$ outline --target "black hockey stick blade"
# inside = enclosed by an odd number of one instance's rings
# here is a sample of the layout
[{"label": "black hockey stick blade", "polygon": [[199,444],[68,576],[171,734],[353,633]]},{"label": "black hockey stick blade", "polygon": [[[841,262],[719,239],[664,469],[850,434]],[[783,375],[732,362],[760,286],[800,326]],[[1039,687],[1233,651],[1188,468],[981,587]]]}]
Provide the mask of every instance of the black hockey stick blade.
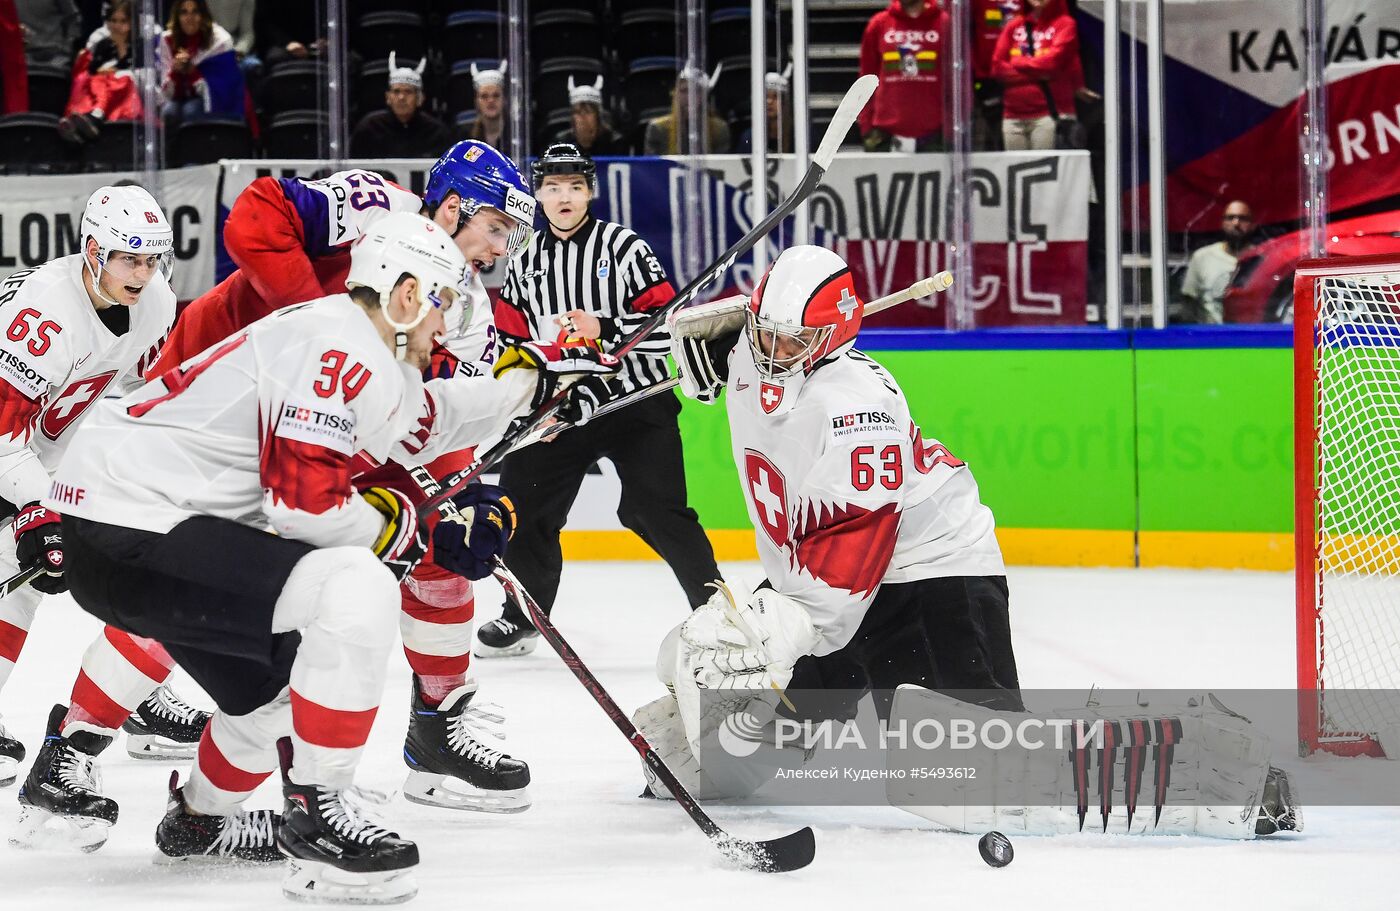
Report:
[{"label": "black hockey stick blade", "polygon": [[808,826],[795,832],[769,841],[754,842],[727,835],[712,838],[712,843],[730,860],[746,868],[762,872],[779,873],[795,871],[808,866],[815,857],[815,840],[813,830]]},{"label": "black hockey stick blade", "polygon": [[[801,180],[789,196],[665,304],[651,311],[651,316],[618,344],[611,353],[621,359],[664,323],[670,313],[689,304],[702,292],[721,278],[739,257],[765,238],[775,229],[815,191],[849,131],[878,86],[880,80],[873,73],[857,78],[840,102]],[[558,392],[469,466],[443,479],[439,491],[420,508],[420,516],[426,515],[497,463],[523,439],[531,435],[556,411],[569,393],[567,389]]]}]

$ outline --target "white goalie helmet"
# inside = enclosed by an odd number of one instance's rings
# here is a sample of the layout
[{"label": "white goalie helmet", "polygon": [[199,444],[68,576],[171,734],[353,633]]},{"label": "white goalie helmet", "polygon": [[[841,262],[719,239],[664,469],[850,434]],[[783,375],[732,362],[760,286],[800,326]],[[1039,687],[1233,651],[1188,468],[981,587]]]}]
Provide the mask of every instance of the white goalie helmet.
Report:
[{"label": "white goalie helmet", "polygon": [[[88,237],[94,238],[98,247],[98,265],[105,270],[111,254],[121,252],[142,256],[156,255],[158,267],[168,282],[173,269],[173,231],[160,206],[147,190],[138,186],[103,186],[93,192],[87,202],[82,219],[82,232],[84,248]],[[93,285],[97,289],[97,276],[93,275]]]},{"label": "white goalie helmet", "polygon": [[820,364],[851,349],[860,327],[865,305],[857,295],[849,268],[840,256],[824,247],[801,245],[784,250],[760,280],[751,297],[746,315],[746,334],[750,351],[764,386],[759,397],[765,414],[779,414],[790,408],[805,377]]},{"label": "white goalie helmet", "polygon": [[[376,220],[372,228],[354,243],[351,250],[351,264],[346,281],[347,288],[367,288],[378,293],[385,318],[396,331],[398,339],[397,356],[404,357],[407,340],[406,333],[422,322],[433,308],[447,309],[455,302],[466,297],[467,262],[446,231],[428,219],[416,214],[401,212],[387,214]],[[418,309],[413,319],[406,323],[395,321],[388,313],[389,295],[405,273],[418,281]]]}]

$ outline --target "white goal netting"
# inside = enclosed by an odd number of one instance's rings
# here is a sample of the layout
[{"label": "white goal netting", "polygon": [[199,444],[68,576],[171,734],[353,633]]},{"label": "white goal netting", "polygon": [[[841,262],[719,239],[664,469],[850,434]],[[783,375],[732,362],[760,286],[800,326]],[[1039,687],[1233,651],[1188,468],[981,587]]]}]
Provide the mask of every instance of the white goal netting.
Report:
[{"label": "white goal netting", "polygon": [[1400,723],[1400,266],[1391,272],[1347,273],[1342,265],[1336,274],[1299,279],[1311,283],[1314,316],[1315,410],[1316,460],[1314,478],[1316,501],[1314,609],[1316,621],[1316,682],[1319,695],[1318,734],[1323,738],[1357,739]]}]

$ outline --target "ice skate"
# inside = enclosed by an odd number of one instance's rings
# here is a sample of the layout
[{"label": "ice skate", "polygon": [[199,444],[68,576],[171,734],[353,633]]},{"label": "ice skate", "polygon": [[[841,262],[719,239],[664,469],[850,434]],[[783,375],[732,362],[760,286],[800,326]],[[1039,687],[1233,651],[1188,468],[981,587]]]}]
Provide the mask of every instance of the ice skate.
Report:
[{"label": "ice skate", "polygon": [[485,658],[512,657],[532,653],[538,644],[539,633],[528,625],[518,624],[502,617],[485,624],[478,630],[475,656]]},{"label": "ice skate", "polygon": [[486,704],[473,704],[476,693],[474,682],[452,691],[436,709],[425,706],[415,679],[411,716],[404,751],[405,762],[411,769],[404,786],[404,798],[416,803],[458,809],[503,813],[520,812],[531,806],[527,788],[530,778],[528,764],[507,755],[500,747],[504,722],[497,707]]},{"label": "ice skate", "polygon": [[275,841],[275,830],[282,818],[271,810],[257,810],[229,816],[198,816],[187,811],[181,789],[178,785],[178,772],[171,773],[166,814],[156,829],[157,863],[276,863],[284,859]]},{"label": "ice skate", "polygon": [[290,870],[282,889],[289,898],[313,902],[360,904],[388,904],[406,901],[417,893],[413,869],[419,862],[418,846],[368,819],[363,802],[357,798],[355,789],[339,790],[293,783],[289,777],[291,750],[290,740],[279,741],[283,767],[284,811],[275,832],[278,846],[290,862]]},{"label": "ice skate", "polygon": [[1264,792],[1255,826],[1255,833],[1260,836],[1271,835],[1285,831],[1302,831],[1303,825],[1301,809],[1295,801],[1289,780],[1285,772],[1279,768],[1271,766],[1268,771],[1264,788]]},{"label": "ice skate", "polygon": [[67,706],[55,705],[50,715],[46,736],[34,764],[19,791],[20,818],[10,843],[19,847],[73,847],[85,852],[95,851],[103,845],[119,814],[116,802],[101,795],[100,773],[94,759],[113,739],[90,731],[76,731],[67,736],[59,734],[59,727],[68,711]]},{"label": "ice skate", "polygon": [[208,712],[196,709],[183,701],[166,685],[161,685],[144,700],[121,727],[127,735],[126,748],[128,755],[136,759],[149,760],[174,759],[185,760],[194,758],[200,737],[211,716]]},{"label": "ice skate", "polygon": [[14,783],[18,775],[18,769],[26,754],[23,744],[12,737],[4,725],[0,722],[0,787],[6,787]]}]

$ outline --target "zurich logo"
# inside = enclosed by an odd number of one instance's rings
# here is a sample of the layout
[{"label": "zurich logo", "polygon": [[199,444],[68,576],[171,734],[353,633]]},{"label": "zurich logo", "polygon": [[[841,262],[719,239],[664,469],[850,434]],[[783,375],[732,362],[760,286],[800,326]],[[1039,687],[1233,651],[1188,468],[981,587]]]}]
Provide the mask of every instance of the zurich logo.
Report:
[{"label": "zurich logo", "polygon": [[131,237],[129,240],[130,247],[134,249],[138,248],[142,245],[142,241],[140,237]]}]

